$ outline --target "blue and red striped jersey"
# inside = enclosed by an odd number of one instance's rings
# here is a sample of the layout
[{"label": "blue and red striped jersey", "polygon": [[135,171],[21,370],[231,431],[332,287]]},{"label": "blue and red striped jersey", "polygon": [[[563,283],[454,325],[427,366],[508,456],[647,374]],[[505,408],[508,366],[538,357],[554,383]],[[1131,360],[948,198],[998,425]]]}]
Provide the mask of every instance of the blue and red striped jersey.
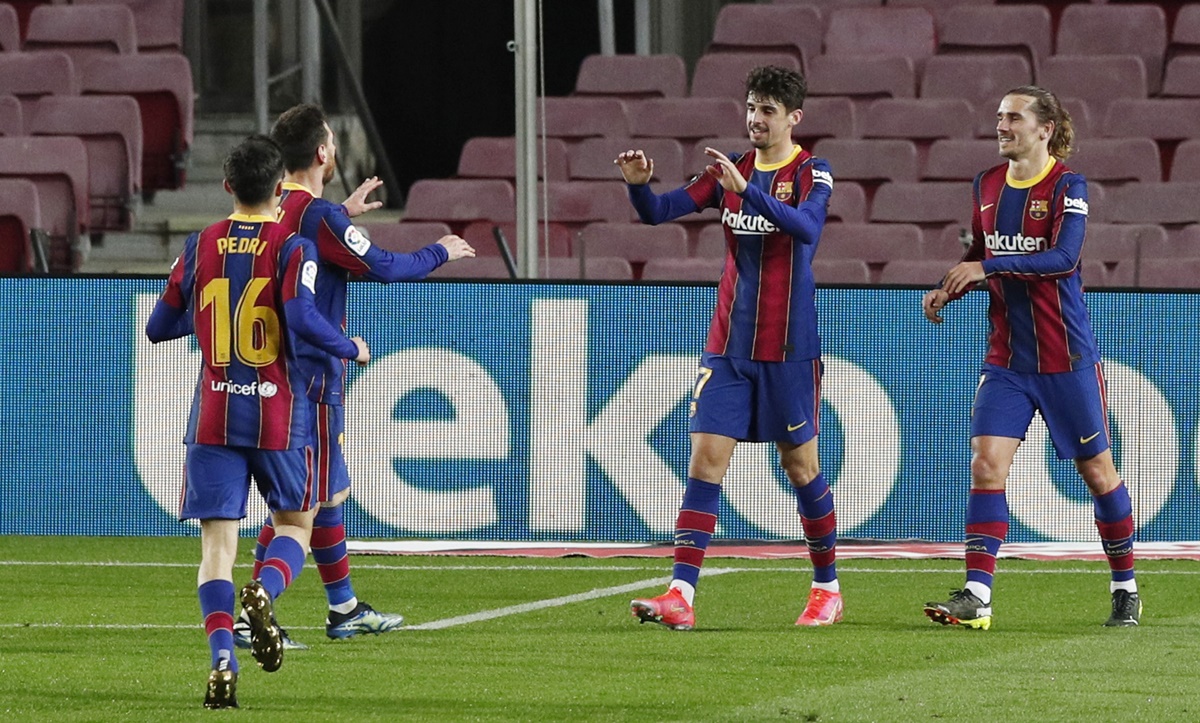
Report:
[{"label": "blue and red striped jersey", "polygon": [[1007,162],[979,174],[974,181],[973,242],[964,259],[982,261],[990,294],[990,336],[986,362],[1024,373],[1058,373],[1092,366],[1101,359],[1084,299],[1084,290],[1079,261],[1085,235],[1088,210],[1086,179],[1070,170],[1060,161],[1052,158],[1039,175],[1025,182],[1009,178]]},{"label": "blue and red striped jersey", "polygon": [[298,297],[312,299],[317,271],[315,250],[312,244],[267,217],[235,214],[188,237],[160,300],[160,305],[190,312],[203,363],[194,396],[185,439],[188,443],[250,447],[275,450],[299,448],[309,443],[310,412],[304,392],[306,382],[288,328],[285,304]]},{"label": "blue and red striped jersey", "polygon": [[[727,250],[723,271],[719,282],[717,303],[705,348],[707,352],[762,361],[798,361],[820,357],[812,261],[818,245],[834,180],[828,164],[796,145],[788,160],[768,166],[757,162],[755,150],[733,160],[750,185],[741,195],[723,189],[715,178],[705,173],[684,188],[698,208],[715,207],[721,210]],[[789,223],[782,207],[807,214],[804,223]]]},{"label": "blue and red striped jersey", "polygon": [[[303,185],[286,181],[278,218],[280,223],[315,243],[320,265],[316,296],[316,308],[329,323],[345,331],[347,324],[347,301],[348,283],[352,276],[385,283],[423,278],[449,258],[445,248],[435,243],[411,253],[393,253],[374,245],[351,221],[345,207],[316,196]],[[312,401],[338,405],[343,404],[345,385],[346,361],[325,352],[301,339],[297,339],[298,354],[307,376],[307,394]]]}]

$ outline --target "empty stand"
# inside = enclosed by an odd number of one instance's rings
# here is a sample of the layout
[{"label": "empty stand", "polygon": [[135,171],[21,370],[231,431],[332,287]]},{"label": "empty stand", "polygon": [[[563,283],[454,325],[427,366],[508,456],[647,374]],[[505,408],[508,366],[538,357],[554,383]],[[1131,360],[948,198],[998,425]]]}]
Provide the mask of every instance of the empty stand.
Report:
[{"label": "empty stand", "polygon": [[410,187],[406,208],[406,219],[416,221],[441,221],[451,224],[479,220],[510,221],[515,219],[515,195],[512,185],[508,181],[492,179],[420,179]]},{"label": "empty stand", "polygon": [[923,233],[917,225],[905,224],[830,223],[824,227],[816,257],[821,260],[852,259],[879,265],[898,259],[919,257],[922,252]]},{"label": "empty stand", "polygon": [[1041,60],[1051,55],[1052,41],[1051,13],[1046,6],[1032,3],[1016,5],[957,5],[939,14],[939,53],[1016,52],[1026,57],[1035,69],[1039,67]]},{"label": "empty stand", "polygon": [[687,71],[682,58],[676,55],[590,55],[584,58],[579,70],[574,91],[577,96],[598,95],[634,99],[654,97],[681,97],[687,95]]},{"label": "empty stand", "polygon": [[884,266],[879,276],[878,283],[887,284],[917,285],[927,288],[932,288],[949,271],[953,264],[939,259],[901,259],[890,262]]},{"label": "empty stand", "polygon": [[852,7],[880,7],[884,4],[884,0],[774,0],[774,4],[784,5],[791,4],[800,4],[809,5],[818,9],[827,14],[831,11],[839,8]]},{"label": "empty stand", "polygon": [[1068,160],[1069,167],[1085,175],[1089,181],[1098,181],[1106,184],[1117,184],[1132,181],[1157,183],[1162,180],[1161,162],[1158,145],[1150,138],[1131,138],[1111,139],[1086,139],[1079,141],[1077,150]]},{"label": "empty stand", "polygon": [[968,101],[961,99],[878,99],[868,106],[861,128],[863,137],[890,138],[905,138],[924,140],[943,138],[970,138],[974,136],[978,122],[974,108]]},{"label": "empty stand", "polygon": [[81,69],[82,93],[101,95],[131,95],[138,103],[142,121],[143,147],[142,181],[144,192],[183,187],[186,181],[186,163],[193,137],[193,92],[190,66],[185,56],[165,53],[96,57]]},{"label": "empty stand", "polygon": [[701,258],[723,258],[727,251],[727,243],[724,228],[721,224],[713,224],[703,228],[697,233],[693,247],[693,256]]},{"label": "empty stand", "polygon": [[1113,224],[1088,222],[1082,257],[1113,265],[1146,257],[1156,257],[1171,253],[1166,232],[1160,225],[1134,224]]},{"label": "empty stand", "polygon": [[1200,99],[1166,99],[1152,98],[1143,100],[1116,100],[1109,107],[1103,121],[1104,135],[1111,137],[1132,137],[1143,136],[1159,140],[1183,140],[1200,136]]},{"label": "empty stand", "polygon": [[1166,65],[1161,95],[1165,97],[1200,97],[1200,55],[1180,55],[1169,60]]},{"label": "empty stand", "polygon": [[827,213],[827,218],[848,223],[859,223],[867,220],[867,203],[865,191],[861,185],[852,181],[837,181],[837,169],[832,169],[835,177],[835,188],[831,196]]},{"label": "empty stand", "polygon": [[1131,260],[1125,260],[1112,264],[1106,264],[1103,284],[1091,280],[1090,276],[1085,277],[1088,288],[1094,287],[1123,288],[1133,288],[1137,286],[1138,268],[1138,263]]},{"label": "empty stand", "polygon": [[823,23],[820,11],[815,8],[801,5],[728,4],[721,8],[717,18],[709,51],[752,50],[774,52],[785,51],[793,54],[803,63],[821,52]]},{"label": "empty stand", "polygon": [[593,180],[620,180],[622,176],[614,161],[619,154],[628,150],[642,150],[654,163],[653,178],[668,184],[677,184],[685,180],[683,149],[679,142],[670,138],[644,138],[605,137],[585,139],[573,146],[567,155],[570,179]]},{"label": "empty stand", "polygon": [[886,5],[890,7],[923,7],[939,18],[942,14],[956,7],[967,6],[993,6],[997,0],[887,0]]},{"label": "empty stand", "polygon": [[0,178],[0,273],[27,273],[34,269],[34,256],[30,237],[31,231],[42,227],[37,187],[32,181],[16,178]]},{"label": "empty stand", "polygon": [[1085,259],[1080,259],[1079,266],[1080,277],[1085,288],[1092,288],[1108,286],[1108,273],[1106,265],[1100,260]]},{"label": "empty stand", "polygon": [[21,50],[21,43],[18,18],[15,8],[8,4],[0,4],[0,52],[14,52]]},{"label": "empty stand", "polygon": [[81,139],[67,137],[18,137],[0,139],[0,178],[23,178],[33,181],[37,188],[43,226],[50,238],[50,266],[52,271],[72,271],[77,269],[86,255],[86,237],[80,234],[86,231],[89,216],[87,190],[88,175],[87,152]]},{"label": "empty stand", "polygon": [[1140,288],[1149,288],[1194,289],[1200,287],[1200,258],[1171,258],[1169,259],[1145,259],[1140,262],[1137,283]]},{"label": "empty stand", "polygon": [[433,279],[472,279],[491,280],[508,279],[512,278],[502,258],[496,256],[479,258],[465,258],[452,263],[444,264],[433,271],[428,278]]},{"label": "empty stand", "polygon": [[[1165,230],[1158,227],[1162,231],[1161,242],[1143,243],[1143,256],[1156,255],[1165,258],[1176,256],[1200,258],[1200,224],[1191,224],[1175,231],[1169,241]],[[1138,227],[1142,228],[1156,228],[1154,227]]]},{"label": "empty stand", "polygon": [[32,112],[35,101],[46,95],[79,95],[80,83],[70,57],[59,51],[0,53],[0,93],[14,95],[21,101],[26,117]]},{"label": "empty stand", "polygon": [[951,224],[945,227],[939,232],[932,232],[924,235],[920,258],[941,260],[946,264],[946,271],[961,259],[971,242],[971,232],[965,225]]},{"label": "empty stand", "polygon": [[641,280],[646,281],[680,281],[716,283],[720,278],[724,265],[723,257],[716,258],[661,258],[648,260],[642,270]]},{"label": "empty stand", "polygon": [[1167,44],[1167,30],[1166,15],[1160,6],[1147,3],[1126,5],[1110,4],[1072,4],[1065,7],[1059,21],[1055,49],[1057,55],[1138,55],[1146,67],[1149,92],[1153,94],[1158,92],[1162,76],[1163,61]]},{"label": "empty stand", "polygon": [[856,137],[858,133],[860,115],[851,99],[844,97],[810,97],[805,100],[802,120],[793,129],[793,138],[803,139],[810,144],[817,139],[825,137]]},{"label": "empty stand", "polygon": [[1076,139],[1102,136],[1099,122],[1103,120],[1103,115],[1099,114],[1094,115],[1089,104],[1079,98],[1059,98],[1064,109],[1070,116]]},{"label": "empty stand", "polygon": [[355,224],[359,229],[363,231],[374,245],[394,253],[410,253],[437,241],[442,237],[453,233],[447,224],[439,222],[403,222],[399,223],[382,223],[365,225]]},{"label": "empty stand", "polygon": [[635,264],[648,262],[653,259],[687,257],[688,238],[685,230],[677,224],[646,225],[639,223],[623,223],[599,222],[586,225],[579,234],[580,248],[576,249],[576,255],[585,255],[589,257],[614,257],[623,258]]},{"label": "empty stand", "polygon": [[[516,142],[514,137],[474,137],[467,140],[460,154],[457,175],[461,177],[515,179]],[[567,145],[563,140],[556,138],[535,139],[538,157],[537,168],[538,176],[550,180],[566,180],[568,176]]]},{"label": "empty stand", "polygon": [[1038,84],[1047,88],[1057,89],[1056,94],[1060,97],[1069,97],[1081,99],[1102,115],[1113,101],[1121,99],[1141,99],[1147,97],[1147,71],[1143,59],[1135,55],[1093,56],[1073,56],[1057,55],[1046,59],[1042,62],[1038,75]]},{"label": "empty stand", "polygon": [[970,222],[972,211],[971,185],[967,183],[926,181],[914,183],[908,182],[885,183],[877,190],[872,202],[870,216],[871,221],[942,225],[955,222],[965,224]]},{"label": "empty stand", "polygon": [[599,136],[629,136],[628,110],[624,102],[615,98],[587,97],[547,97],[538,103],[539,118],[548,136],[569,139],[576,139]]},{"label": "empty stand", "polygon": [[1200,181],[1200,139],[1191,139],[1183,142],[1178,146],[1175,152],[1170,172],[1170,182],[1195,182]]},{"label": "empty stand", "polygon": [[1129,184],[1113,189],[1109,195],[1109,211],[1107,217],[1111,223],[1180,225],[1200,222],[1200,182],[1181,183],[1143,183]]},{"label": "empty stand", "polygon": [[922,70],[925,60],[936,53],[937,47],[934,19],[927,9],[916,7],[884,7],[880,8],[840,8],[832,11],[824,40],[825,54],[832,56],[885,56],[911,58],[917,73]]},{"label": "empty stand", "polygon": [[730,52],[726,53],[709,53],[704,55],[697,61],[691,84],[691,96],[696,97],[712,97],[733,99],[741,101],[746,99],[746,83],[749,72],[755,67],[770,65],[786,68],[797,72],[801,71],[800,63],[795,56],[781,53],[757,52]]},{"label": "empty stand", "polygon": [[546,203],[545,214],[550,221],[572,224],[579,224],[597,221],[630,221],[637,218],[623,182],[615,179],[614,181],[582,181],[548,182],[539,185],[539,204],[543,198]]},{"label": "empty stand", "polygon": [[828,159],[838,181],[844,180],[865,181],[915,181],[919,176],[919,158],[916,146],[912,141],[905,139],[856,139],[826,138],[817,142],[813,149],[814,155]]},{"label": "empty stand", "polygon": [[1032,83],[1033,75],[1029,61],[1019,55],[971,54],[973,55],[937,56],[928,59],[922,76],[920,93],[922,98],[943,99],[965,99],[971,103],[977,119],[974,128],[975,135],[982,136],[994,135],[996,124],[995,109],[1008,90]]},{"label": "empty stand", "polygon": [[679,140],[696,140],[704,137],[737,135],[745,131],[745,120],[744,101],[733,99],[703,98],[677,98],[673,99],[649,99],[628,103],[630,136],[675,138]]},{"label": "empty stand", "polygon": [[76,66],[80,68],[94,57],[105,55],[134,53],[138,49],[134,16],[129,7],[119,4],[98,5],[44,5],[33,9],[23,46],[25,50],[58,50],[69,55]]},{"label": "empty stand", "polygon": [[[479,256],[498,256],[502,255],[495,237],[495,229],[499,228],[514,259],[518,258],[519,252],[517,247],[519,243],[515,222],[474,221],[466,225],[462,232],[461,236],[473,246]],[[572,231],[562,223],[547,223],[539,220],[537,224],[538,242],[538,256],[566,257],[571,255],[573,246]]]},{"label": "empty stand", "polygon": [[827,259],[817,258],[812,261],[811,265],[814,281],[818,284],[868,284],[872,282],[870,269],[865,261],[850,259]]},{"label": "empty stand", "polygon": [[[1108,222],[1109,207],[1108,198],[1108,192],[1104,185],[1099,182],[1092,181],[1088,183],[1089,223],[1104,223]],[[1068,159],[1068,167],[1070,167],[1070,159]]]},{"label": "empty stand", "polygon": [[539,264],[541,273],[545,273],[545,278],[559,280],[575,280],[630,281],[634,279],[632,266],[626,259],[610,257],[556,258],[543,258]]},{"label": "empty stand", "polygon": [[999,155],[998,142],[993,139],[944,139],[934,141],[929,147],[922,178],[929,180],[943,180],[972,181],[980,172],[1005,162]]},{"label": "empty stand", "polygon": [[73,0],[73,5],[100,5],[118,2],[127,6],[132,10],[135,20],[137,36],[137,48],[139,52],[182,52],[182,42],[184,0]]},{"label": "empty stand", "polygon": [[7,95],[0,95],[0,135],[7,136],[18,136],[24,134],[24,124],[22,107],[20,101],[15,96]]},{"label": "empty stand", "polygon": [[847,96],[859,101],[867,101],[882,97],[909,98],[916,96],[916,75],[912,59],[906,57],[830,55],[823,55],[813,58],[809,64],[806,79],[810,96]]}]

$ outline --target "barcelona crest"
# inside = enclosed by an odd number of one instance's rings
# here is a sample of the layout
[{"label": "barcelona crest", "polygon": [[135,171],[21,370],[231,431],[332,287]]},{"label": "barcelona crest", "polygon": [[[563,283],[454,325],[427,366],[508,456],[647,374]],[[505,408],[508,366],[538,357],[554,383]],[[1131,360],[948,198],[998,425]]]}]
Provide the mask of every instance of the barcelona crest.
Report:
[{"label": "barcelona crest", "polygon": [[1029,214],[1032,219],[1039,220],[1046,218],[1049,212],[1048,200],[1044,199],[1035,199],[1030,202],[1029,207]]},{"label": "barcelona crest", "polygon": [[775,198],[783,202],[789,202],[793,194],[793,181],[778,181],[775,186],[774,195]]}]

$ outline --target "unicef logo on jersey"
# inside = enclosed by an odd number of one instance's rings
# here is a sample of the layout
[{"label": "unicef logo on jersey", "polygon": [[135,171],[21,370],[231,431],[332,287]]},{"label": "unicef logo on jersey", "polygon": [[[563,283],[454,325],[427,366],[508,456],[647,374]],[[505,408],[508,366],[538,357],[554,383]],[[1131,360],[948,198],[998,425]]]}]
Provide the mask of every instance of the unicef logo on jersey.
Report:
[{"label": "unicef logo on jersey", "polygon": [[264,398],[274,397],[278,392],[278,385],[268,381],[260,383],[256,382],[246,385],[225,381],[213,381],[209,384],[212,391],[243,396],[253,396],[257,395]]},{"label": "unicef logo on jersey", "polygon": [[264,398],[272,398],[278,393],[278,385],[268,381],[267,382],[263,382],[259,385],[258,390],[259,395]]}]

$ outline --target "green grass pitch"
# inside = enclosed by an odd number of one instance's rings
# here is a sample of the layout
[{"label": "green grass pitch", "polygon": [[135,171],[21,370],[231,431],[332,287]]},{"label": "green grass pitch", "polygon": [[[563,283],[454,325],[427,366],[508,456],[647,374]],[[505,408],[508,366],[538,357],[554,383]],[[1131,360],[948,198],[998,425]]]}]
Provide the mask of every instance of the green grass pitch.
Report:
[{"label": "green grass pitch", "polygon": [[[826,629],[795,628],[810,578],[804,562],[710,558],[697,598],[697,630],[682,633],[638,623],[628,615],[629,598],[661,591],[670,560],[354,556],[351,561],[356,593],[379,609],[404,613],[415,629],[343,641],[329,641],[323,634],[324,598],[315,569],[309,565],[276,608],[282,623],[311,650],[287,652],[281,671],[266,675],[240,650],[239,711],[205,711],[200,707],[209,662],[195,592],[197,539],[0,537],[0,718],[17,720],[138,721],[236,719],[240,721],[488,720],[767,721],[1195,721],[1200,713],[1200,564],[1186,561],[1141,561],[1138,566],[1145,611],[1140,629],[1104,629],[1100,624],[1109,613],[1105,563],[1000,561],[992,630],[986,632],[936,626],[923,617],[920,604],[962,584],[961,561],[846,560],[838,565],[847,605],[844,623]],[[248,580],[251,540],[243,540],[236,581]]]}]

